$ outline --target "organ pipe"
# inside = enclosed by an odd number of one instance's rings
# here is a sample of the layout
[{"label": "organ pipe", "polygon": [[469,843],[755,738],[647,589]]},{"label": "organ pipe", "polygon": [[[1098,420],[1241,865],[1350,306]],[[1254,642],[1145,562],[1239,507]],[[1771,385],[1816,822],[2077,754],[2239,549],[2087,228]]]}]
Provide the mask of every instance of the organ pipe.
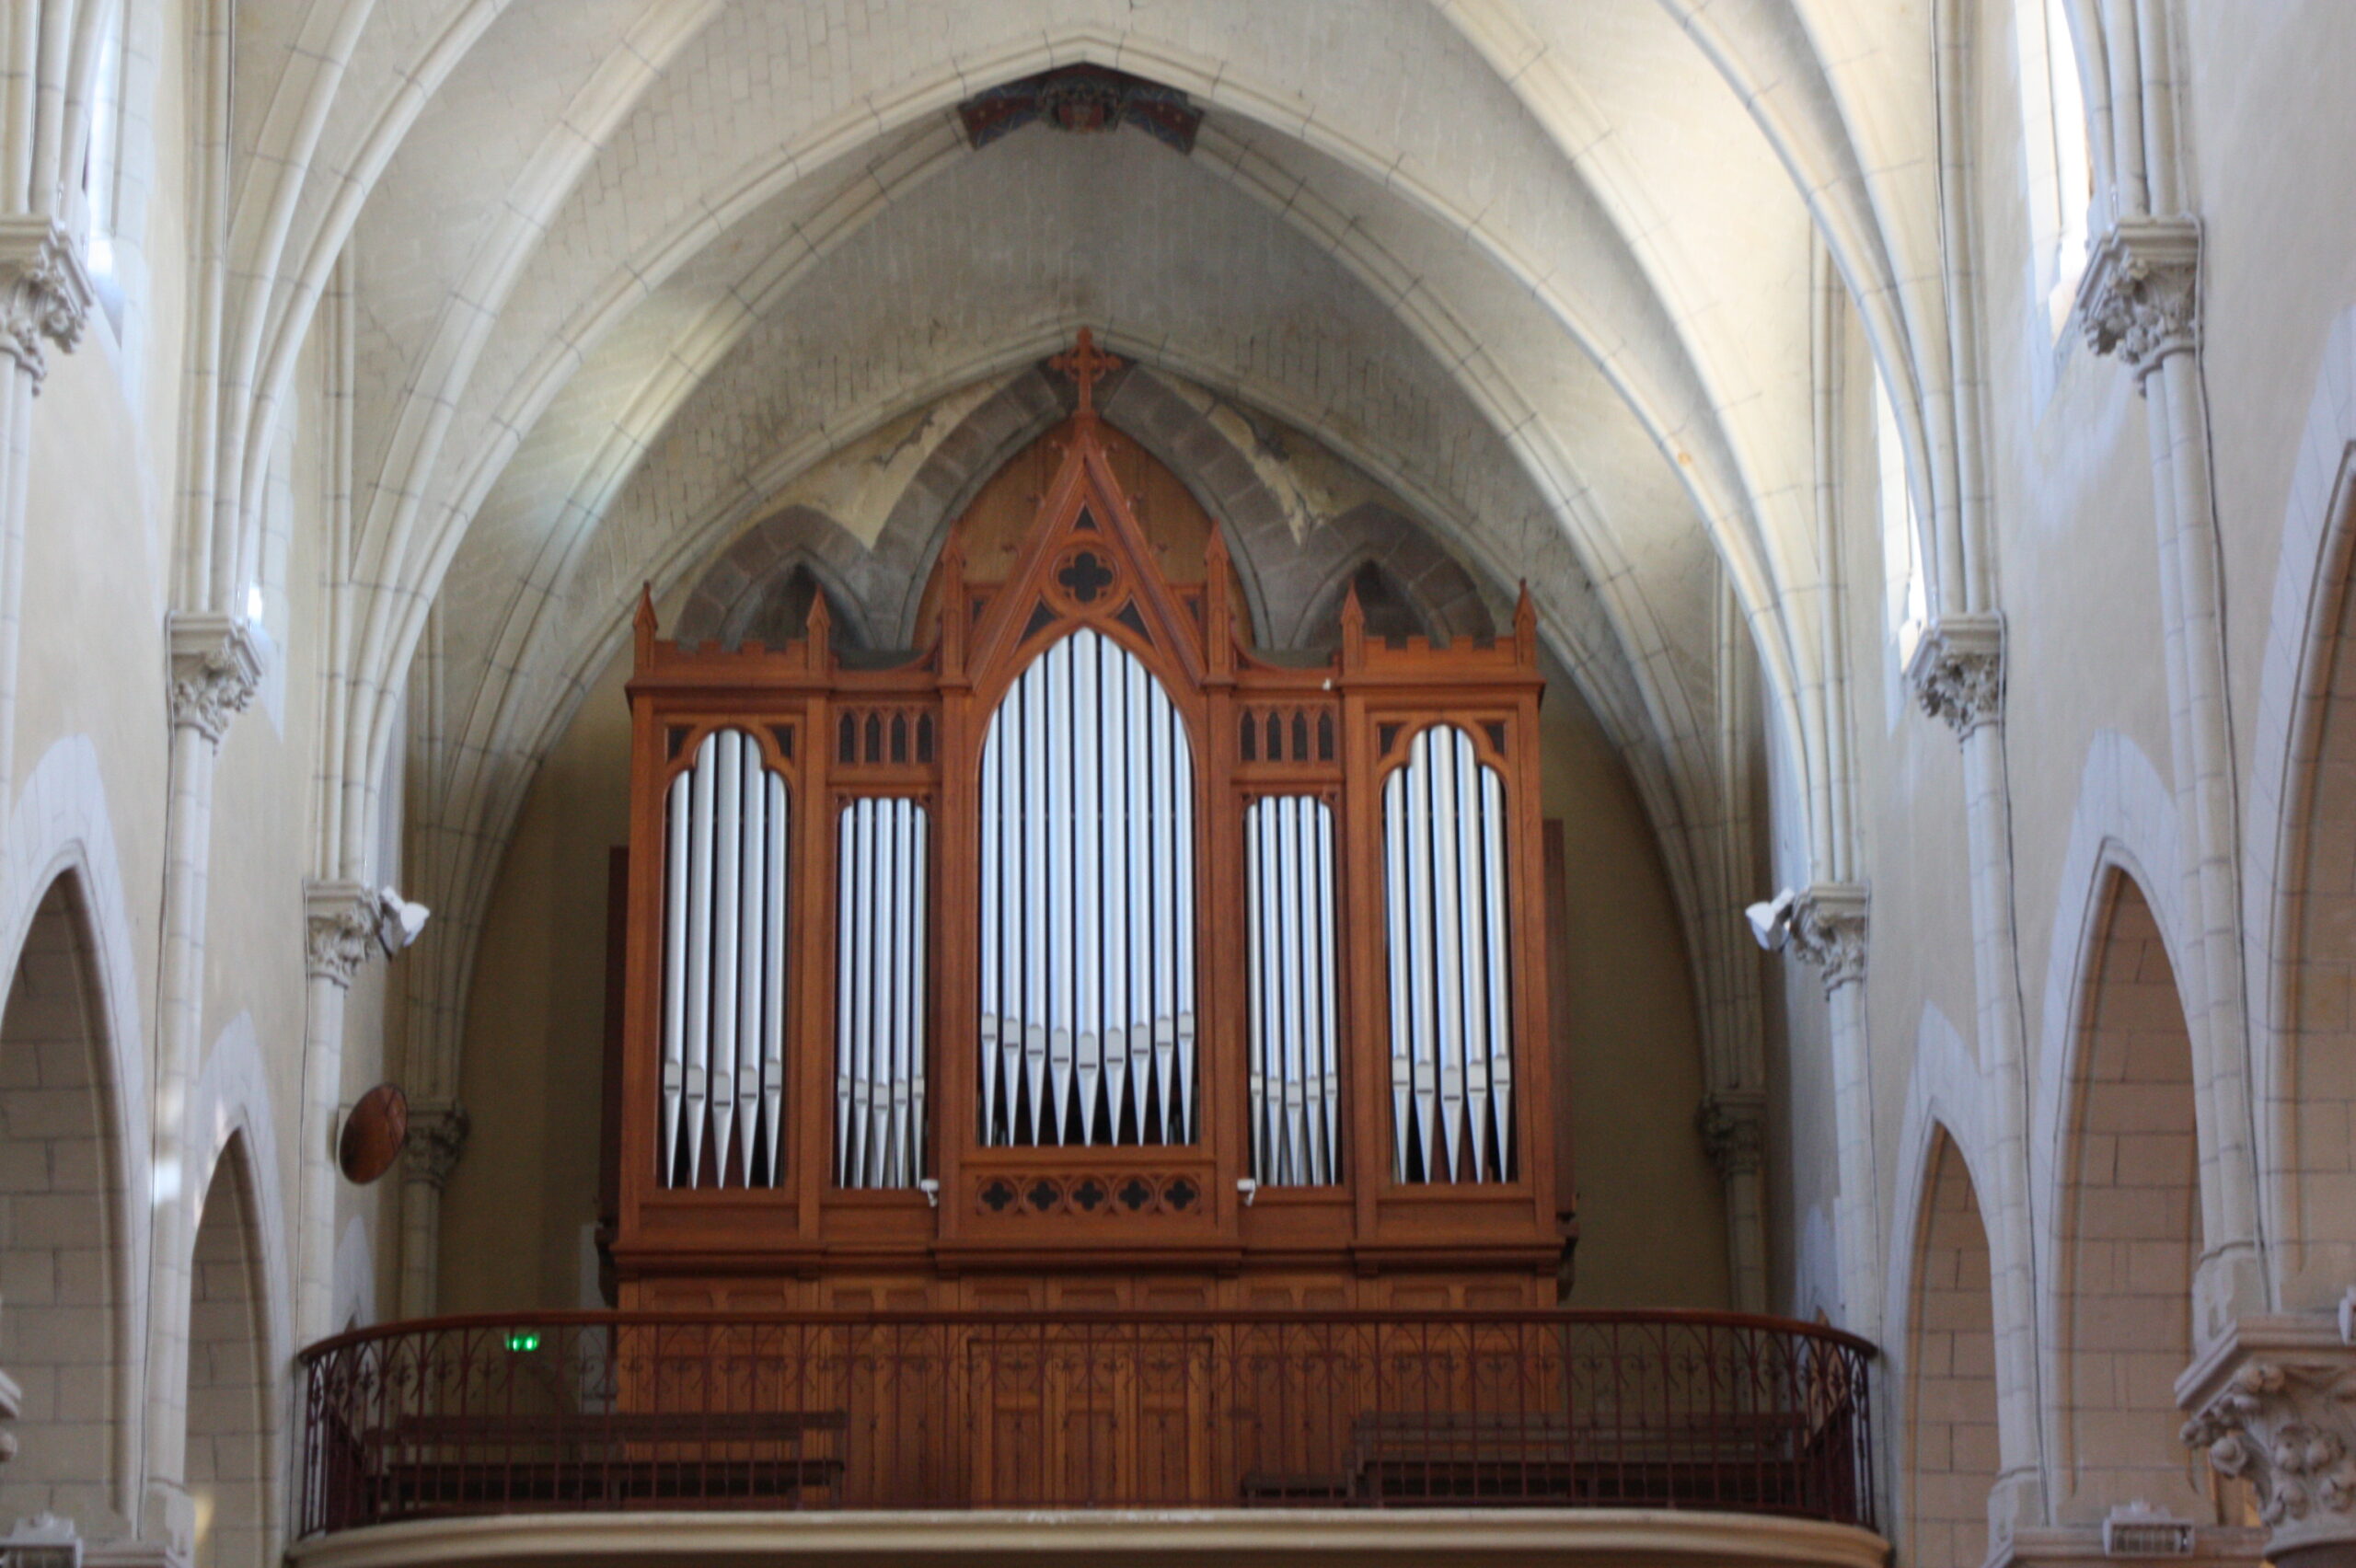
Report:
[{"label": "organ pipe", "polygon": [[1250,1024],[1248,1086],[1255,1180],[1262,1185],[1330,1184],[1339,1180],[1336,1143],[1339,1084],[1334,1066],[1337,977],[1332,921],[1333,809],[1311,797],[1268,797],[1252,802],[1245,813],[1248,1012]]},{"label": "organ pipe", "polygon": [[987,1145],[1187,1143],[1195,1140],[1193,764],[1183,721],[1162,684],[1119,643],[1085,628],[1051,645],[1020,674],[993,716],[983,747],[980,848],[981,902],[980,1138]]},{"label": "organ pipe", "polygon": [[664,1186],[771,1185],[778,1178],[782,1120],[788,802],[784,782],[767,769],[757,740],[740,730],[719,730],[703,738],[689,768],[672,781],[666,798],[659,1174]]},{"label": "organ pipe", "polygon": [[836,1182],[844,1188],[907,1188],[924,1176],[926,1078],[924,933],[928,918],[929,813],[921,804],[906,799],[863,798],[847,802],[838,820]]},{"label": "organ pipe", "polygon": [[1497,774],[1479,760],[1469,735],[1452,725],[1428,727],[1413,738],[1407,763],[1391,775],[1383,788],[1383,871],[1389,950],[1395,1178],[1404,1181],[1483,1182],[1511,1180],[1515,1163],[1510,1115],[1512,1069],[1503,792]]}]

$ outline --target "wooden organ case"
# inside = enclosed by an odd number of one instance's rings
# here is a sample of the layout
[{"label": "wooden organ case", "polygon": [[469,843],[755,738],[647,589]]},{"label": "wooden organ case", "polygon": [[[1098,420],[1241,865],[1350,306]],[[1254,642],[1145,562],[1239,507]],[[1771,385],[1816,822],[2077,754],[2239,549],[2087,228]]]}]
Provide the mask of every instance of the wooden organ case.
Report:
[{"label": "wooden organ case", "polygon": [[1526,590],[1510,637],[1446,645],[1369,637],[1353,591],[1331,661],[1281,667],[1247,651],[1225,548],[1211,533],[1201,582],[1168,582],[1111,461],[1091,386],[1109,363],[1085,337],[1058,363],[1080,386],[1078,411],[1045,438],[1055,467],[1003,582],[973,581],[955,529],[935,566],[928,649],[897,668],[850,668],[832,653],[823,594],[802,641],[726,650],[660,640],[650,600],[637,618],[632,792],[612,1260],[628,1309],[1532,1308],[1551,1304],[1573,1221],[1561,1212],[1539,801],[1537,647]]}]

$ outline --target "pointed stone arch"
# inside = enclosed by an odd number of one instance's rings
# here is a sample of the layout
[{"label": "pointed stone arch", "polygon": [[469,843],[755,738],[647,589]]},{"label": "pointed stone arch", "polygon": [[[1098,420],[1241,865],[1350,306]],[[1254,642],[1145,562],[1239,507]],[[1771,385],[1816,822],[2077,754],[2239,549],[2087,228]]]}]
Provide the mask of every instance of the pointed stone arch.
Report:
[{"label": "pointed stone arch", "polygon": [[2053,1495],[2059,1523],[2098,1524],[2113,1506],[2141,1500],[2184,1517],[2202,1517],[2212,1505],[2185,1460],[2173,1388],[2193,1354],[2193,1281],[2201,1251],[2199,1152],[2192,1040],[2168,945],[2154,909],[2135,875],[2115,864],[2106,870],[2084,968],[2065,1099],[2052,1241],[2054,1259],[2052,1427]]},{"label": "pointed stone arch", "polygon": [[784,509],[740,536],[702,574],[681,610],[675,635],[681,642],[716,642],[730,649],[756,640],[773,647],[800,637],[814,594],[825,594],[838,650],[863,651],[877,648],[875,616],[889,603],[894,587],[878,560],[833,518],[813,507],[798,505]]},{"label": "pointed stone arch", "polygon": [[1900,1482],[1909,1561],[1919,1568],[1978,1568],[1988,1554],[1988,1498],[2000,1470],[1992,1279],[1989,1238],[1973,1177],[1958,1143],[1942,1124],[1933,1125],[1925,1150],[1911,1258],[1902,1393],[1905,1461]]},{"label": "pointed stone arch", "polygon": [[258,1229],[260,1209],[251,1155],[242,1127],[224,1144],[201,1205],[191,1261],[185,1482],[194,1512],[193,1568],[261,1568],[273,1559],[277,1492],[272,1457],[275,1427],[261,1245]]},{"label": "pointed stone arch", "polygon": [[44,1510],[74,1519],[86,1538],[107,1539],[130,1528],[132,1311],[134,1290],[121,1114],[97,951],[97,930],[85,876],[70,868],[51,880],[24,931],[0,1015],[0,1367],[17,1385],[17,1455],[5,1476],[11,1507],[26,1516]]},{"label": "pointed stone arch", "polygon": [[2356,1273],[2356,1157],[2349,1132],[2356,1113],[2356,1027],[2349,1014],[2356,971],[2342,934],[2356,913],[2356,595],[2348,592],[2356,548],[2356,309],[2339,317],[2325,346],[2288,498],[2259,689],[2254,771],[2246,823],[2245,925],[2250,934],[2256,1129],[2273,1307],[2284,1310],[2329,1309]]}]

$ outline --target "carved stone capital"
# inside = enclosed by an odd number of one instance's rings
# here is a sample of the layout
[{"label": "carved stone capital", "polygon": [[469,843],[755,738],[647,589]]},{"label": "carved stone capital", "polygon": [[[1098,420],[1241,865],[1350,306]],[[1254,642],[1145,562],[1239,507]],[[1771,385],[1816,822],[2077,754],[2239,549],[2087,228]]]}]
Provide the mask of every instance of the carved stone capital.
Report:
[{"label": "carved stone capital", "polygon": [[1709,1157],[1722,1181],[1729,1181],[1739,1175],[1756,1175],[1764,1164],[1765,1098],[1760,1091],[1714,1091],[1703,1100],[1696,1113],[1696,1124]]},{"label": "carved stone capital", "polygon": [[410,1132],[404,1154],[407,1180],[424,1182],[438,1191],[442,1190],[462,1157],[470,1129],[470,1119],[463,1105],[451,1101],[433,1104],[412,1104],[410,1120]]},{"label": "carved stone capital", "polygon": [[2278,1564],[2356,1562],[2356,1351],[2327,1315],[2243,1317],[2200,1356],[2177,1383],[2177,1402],[2191,1414],[2182,1429],[2187,1446],[2204,1450],[2215,1471],[2247,1481],[2257,1492],[2262,1521],[2271,1529],[2266,1556]]},{"label": "carved stone capital", "polygon": [[2079,317],[2086,340],[2096,354],[2115,354],[2141,379],[2170,354],[2193,351],[2198,345],[2198,281],[2200,229],[2193,219],[2128,218],[2114,225],[2094,247],[2080,293]]},{"label": "carved stone capital", "polygon": [[307,974],[347,988],[360,965],[384,946],[382,931],[386,917],[386,901],[380,892],[352,882],[311,880],[306,882]]},{"label": "carved stone capital", "polygon": [[1798,894],[1792,909],[1790,946],[1799,957],[1821,969],[1827,996],[1842,986],[1864,979],[1866,951],[1868,894],[1864,887],[1848,883],[1813,884]]},{"label": "carved stone capital", "polygon": [[1946,721],[1962,737],[2001,716],[2003,690],[2003,632],[2001,617],[1991,615],[1949,615],[1928,625],[1907,664],[1905,678],[1927,715]]},{"label": "carved stone capital", "polygon": [[250,702],[259,686],[262,665],[261,645],[252,627],[243,620],[215,613],[176,613],[171,619],[171,675],[170,713],[173,725],[193,727],[217,747],[231,720]]},{"label": "carved stone capital", "polygon": [[37,388],[46,374],[48,344],[70,352],[78,343],[96,296],[92,282],[69,232],[52,219],[19,214],[0,218],[0,349],[31,375]]}]

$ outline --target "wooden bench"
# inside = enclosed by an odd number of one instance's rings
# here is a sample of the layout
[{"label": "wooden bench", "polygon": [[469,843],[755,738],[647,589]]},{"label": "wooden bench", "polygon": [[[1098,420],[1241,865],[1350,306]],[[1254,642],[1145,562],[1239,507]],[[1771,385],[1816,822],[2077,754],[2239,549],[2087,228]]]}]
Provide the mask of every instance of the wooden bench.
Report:
[{"label": "wooden bench", "polygon": [[1796,1489],[1796,1441],[1805,1435],[1798,1418],[1782,1414],[1734,1415],[1627,1433],[1576,1423],[1555,1413],[1502,1414],[1437,1412],[1385,1412],[1357,1418],[1348,1466],[1353,1498],[1393,1504],[1514,1503],[1562,1505],[1779,1505]]},{"label": "wooden bench", "polygon": [[831,1448],[850,1424],[842,1411],[519,1412],[475,1415],[407,1414],[373,1437],[367,1472],[375,1519],[523,1508],[619,1508],[687,1502],[752,1506],[839,1488],[845,1464],[839,1452],[805,1452],[812,1438]]}]

